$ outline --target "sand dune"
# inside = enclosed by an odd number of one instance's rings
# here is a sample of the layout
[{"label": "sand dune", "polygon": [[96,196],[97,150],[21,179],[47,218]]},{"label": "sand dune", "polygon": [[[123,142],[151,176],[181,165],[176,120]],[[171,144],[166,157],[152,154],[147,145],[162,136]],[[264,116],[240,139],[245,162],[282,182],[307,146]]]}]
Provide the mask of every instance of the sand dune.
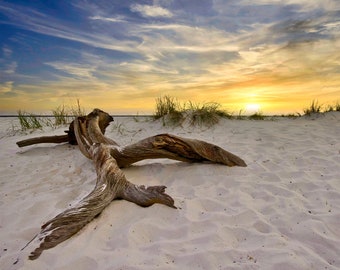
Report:
[{"label": "sand dune", "polygon": [[78,201],[92,190],[96,176],[92,163],[83,156],[76,146],[47,144],[31,146],[21,149],[16,146],[16,141],[36,136],[62,134],[65,128],[38,130],[31,134],[11,134],[12,119],[0,118],[1,163],[0,168],[0,269],[125,269],[296,269],[340,269],[340,113],[332,112],[308,118],[304,117],[294,119],[284,118],[263,121],[235,120],[224,119],[211,128],[193,127],[164,127],[161,122],[156,122],[142,118],[117,118],[107,129],[107,135],[123,145],[160,133],[166,132],[184,137],[201,139],[216,144],[241,157],[247,162],[248,167],[228,167],[209,163],[189,164],[162,159],[143,161],[123,170],[128,178],[134,184],[167,185],[167,193],[175,199],[178,210],[156,204],[146,209],[125,201],[113,201],[102,214],[73,237],[54,248],[46,251],[35,261],[27,260],[29,253],[36,247],[34,241],[21,250],[39,231],[42,224]]}]

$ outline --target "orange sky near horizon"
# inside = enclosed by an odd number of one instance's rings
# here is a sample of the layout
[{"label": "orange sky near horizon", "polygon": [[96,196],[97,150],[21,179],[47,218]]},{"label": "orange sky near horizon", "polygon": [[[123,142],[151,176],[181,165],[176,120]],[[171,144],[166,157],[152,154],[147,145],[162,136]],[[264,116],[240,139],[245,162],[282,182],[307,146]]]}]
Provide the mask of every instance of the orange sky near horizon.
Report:
[{"label": "orange sky near horizon", "polygon": [[[89,111],[98,107],[112,114],[153,114],[156,106],[156,98],[166,95],[176,98],[182,103],[192,101],[197,103],[216,102],[222,105],[222,109],[234,114],[247,114],[258,112],[269,115],[281,114],[302,113],[304,108],[308,107],[313,100],[317,100],[319,104],[324,106],[333,105],[340,102],[340,77],[335,74],[327,74],[325,78],[320,78],[319,73],[310,71],[291,74],[275,72],[271,70],[265,74],[252,74],[248,76],[241,74],[233,74],[232,82],[227,82],[219,76],[215,76],[215,81],[210,78],[185,78],[186,82],[179,84],[170,84],[160,74],[157,78],[153,73],[148,80],[147,75],[140,81],[135,76],[129,85],[129,78],[122,86],[122,90],[109,91],[111,86],[96,80],[84,82],[66,80],[43,85],[22,85],[18,88],[38,88],[36,93],[23,91],[15,98],[1,98],[1,113],[16,113],[19,109],[27,112],[48,114],[54,109],[62,105],[75,107],[78,98],[82,107]],[[45,94],[39,88],[52,89]],[[84,95],[78,88],[86,90]],[[50,92],[57,94],[51,96]]]}]

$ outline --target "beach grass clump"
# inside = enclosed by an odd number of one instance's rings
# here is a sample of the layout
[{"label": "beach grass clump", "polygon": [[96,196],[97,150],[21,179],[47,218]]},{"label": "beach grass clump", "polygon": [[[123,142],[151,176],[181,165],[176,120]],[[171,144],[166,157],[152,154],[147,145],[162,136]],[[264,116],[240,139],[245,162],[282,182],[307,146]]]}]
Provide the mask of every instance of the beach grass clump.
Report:
[{"label": "beach grass clump", "polygon": [[327,105],[326,110],[325,108],[325,112],[328,112],[335,111],[335,107],[334,109],[333,105]]},{"label": "beach grass clump", "polygon": [[53,115],[42,115],[38,116],[31,113],[28,113],[21,110],[18,111],[18,117],[21,128],[22,131],[29,130],[40,129],[44,126],[55,128],[60,126],[69,124],[77,117],[86,115],[85,111],[80,105],[79,99],[77,101],[77,105],[75,106],[68,107],[64,105],[59,106],[51,111]]},{"label": "beach grass clump", "polygon": [[337,102],[334,107],[335,112],[336,111],[340,111],[340,102]]},{"label": "beach grass clump", "polygon": [[71,106],[69,114],[74,118],[86,115],[86,113],[85,109],[81,107],[80,102],[79,98],[78,100],[77,98],[77,102],[76,106]]},{"label": "beach grass clump", "polygon": [[303,109],[304,114],[308,116],[310,116],[312,114],[317,113],[321,113],[322,109],[322,105],[319,104],[317,100],[313,100],[310,105],[309,107]]},{"label": "beach grass clump", "polygon": [[42,122],[40,118],[39,120],[39,117],[33,114],[27,113],[21,110],[19,110],[18,113],[18,117],[20,125],[22,131],[30,130],[41,129],[42,127]]},{"label": "beach grass clump", "polygon": [[156,99],[156,111],[153,118],[158,119],[167,115],[170,114],[181,111],[181,107],[179,102],[178,102],[176,98],[166,95],[165,96],[157,98]]},{"label": "beach grass clump", "polygon": [[69,116],[70,118],[69,113],[64,105],[60,105],[62,106],[59,106],[55,109],[52,110],[52,112],[54,119],[54,124],[55,126],[66,125],[68,122]]},{"label": "beach grass clump", "polygon": [[337,102],[333,105],[328,105],[326,109],[325,108],[325,112],[338,111],[340,111],[340,102]]},{"label": "beach grass clump", "polygon": [[190,125],[197,126],[211,126],[217,123],[221,117],[226,117],[231,118],[232,116],[225,111],[221,109],[221,105],[216,102],[196,103],[191,101],[181,104],[176,98],[166,95],[167,96],[160,97],[156,99],[156,111],[154,115],[154,119],[158,119],[162,118],[163,122],[163,125],[170,125],[174,126],[182,124],[184,121],[188,121]]},{"label": "beach grass clump", "polygon": [[302,116],[301,115],[301,114],[297,112],[298,113],[291,113],[286,115],[282,115],[282,117],[285,117],[294,119]]},{"label": "beach grass clump", "polygon": [[79,99],[77,99],[77,103],[76,106],[72,106],[70,107],[63,105],[58,106],[57,108],[52,110],[52,112],[54,119],[54,125],[55,127],[68,124],[73,121],[76,117],[86,115],[85,109],[81,107]]},{"label": "beach grass clump", "polygon": [[196,103],[189,101],[186,105],[185,109],[187,116],[189,119],[190,124],[194,126],[201,126],[205,125],[207,126],[211,126],[218,123],[220,118],[222,117],[226,117],[230,118],[231,116],[225,111],[221,109],[221,104],[220,104],[216,102],[211,102],[200,104],[201,103]]},{"label": "beach grass clump", "polygon": [[163,122],[163,125],[169,124],[172,125],[177,125],[181,123],[183,119],[183,110],[180,103],[177,99],[168,95],[164,95],[166,96],[156,98],[156,110],[153,116],[156,120],[161,118]]},{"label": "beach grass clump", "polygon": [[265,118],[265,117],[262,112],[257,112],[253,114],[249,116],[248,115],[248,119],[253,120],[264,120]]}]

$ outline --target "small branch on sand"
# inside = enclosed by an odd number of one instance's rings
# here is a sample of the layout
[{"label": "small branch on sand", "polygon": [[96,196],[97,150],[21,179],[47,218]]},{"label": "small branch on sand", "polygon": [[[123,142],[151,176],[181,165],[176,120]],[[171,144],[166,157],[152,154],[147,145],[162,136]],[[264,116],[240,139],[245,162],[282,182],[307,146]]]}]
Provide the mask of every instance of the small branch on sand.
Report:
[{"label": "small branch on sand", "polygon": [[69,140],[69,136],[67,135],[57,135],[55,136],[45,136],[27,139],[26,140],[18,141],[17,144],[19,147],[23,147],[35,144],[44,143],[61,143],[68,142]]}]

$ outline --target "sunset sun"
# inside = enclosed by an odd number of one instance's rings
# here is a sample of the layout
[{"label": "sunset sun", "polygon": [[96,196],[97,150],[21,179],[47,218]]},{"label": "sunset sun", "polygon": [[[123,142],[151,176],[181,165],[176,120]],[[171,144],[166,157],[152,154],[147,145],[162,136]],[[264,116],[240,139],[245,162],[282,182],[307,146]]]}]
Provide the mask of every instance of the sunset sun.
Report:
[{"label": "sunset sun", "polygon": [[259,104],[251,103],[253,104],[246,104],[245,109],[246,109],[246,113],[249,114],[253,114],[259,112],[261,108]]}]

